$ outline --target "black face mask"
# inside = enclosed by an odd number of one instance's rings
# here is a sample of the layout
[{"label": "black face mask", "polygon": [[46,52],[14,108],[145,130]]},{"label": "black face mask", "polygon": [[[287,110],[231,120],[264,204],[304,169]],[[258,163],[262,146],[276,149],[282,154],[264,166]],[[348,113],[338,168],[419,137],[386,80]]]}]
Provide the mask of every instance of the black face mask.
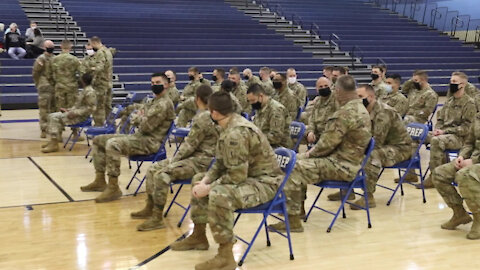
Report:
[{"label": "black face mask", "polygon": [[243,77],[245,80],[249,80],[250,78],[250,76],[245,76]]},{"label": "black face mask", "polygon": [[362,100],[363,104],[366,108],[368,107],[370,103],[367,98],[363,98]]},{"label": "black face mask", "polygon": [[218,121],[213,119],[213,118],[210,114],[210,117],[212,121],[215,125],[218,125]]},{"label": "black face mask", "polygon": [[331,94],[331,90],[328,86],[327,88],[323,88],[318,90],[318,94],[323,97],[329,96]]},{"label": "black face mask", "polygon": [[99,50],[96,48],[91,48],[96,52]]},{"label": "black face mask", "polygon": [[372,80],[376,80],[380,77],[378,76],[380,75],[372,73],[371,75],[370,73],[370,75],[372,79]]},{"label": "black face mask", "polygon": [[452,84],[451,82],[450,87],[450,91],[453,95],[455,93],[459,90],[459,84]]},{"label": "black face mask", "polygon": [[237,85],[237,83],[232,81],[233,88],[235,88]]},{"label": "black face mask", "polygon": [[274,78],[274,76],[270,76],[270,79],[273,80]]},{"label": "black face mask", "polygon": [[168,76],[167,78],[167,82],[170,83],[171,81],[171,80]]},{"label": "black face mask", "polygon": [[55,48],[53,47],[49,48],[46,48],[46,51],[49,53],[53,53]]},{"label": "black face mask", "polygon": [[421,90],[421,86],[419,82],[414,82],[413,84],[415,88],[415,89],[420,90]]},{"label": "black face mask", "polygon": [[212,81],[216,81],[215,82],[218,80],[217,76],[213,75],[212,77]]},{"label": "black face mask", "polygon": [[261,109],[262,103],[260,101],[256,101],[258,102],[251,104],[251,106],[253,110],[257,110]]},{"label": "black face mask", "polygon": [[282,88],[282,82],[274,81],[273,83],[273,87],[278,90]]},{"label": "black face mask", "polygon": [[189,77],[188,77],[190,81],[193,81],[194,80],[194,76],[193,75],[189,75]]},{"label": "black face mask", "polygon": [[152,85],[151,88],[152,92],[157,95],[163,92],[164,88],[164,86],[162,85]]},{"label": "black face mask", "polygon": [[200,78],[200,80],[199,81],[203,83],[204,79],[205,78]]}]

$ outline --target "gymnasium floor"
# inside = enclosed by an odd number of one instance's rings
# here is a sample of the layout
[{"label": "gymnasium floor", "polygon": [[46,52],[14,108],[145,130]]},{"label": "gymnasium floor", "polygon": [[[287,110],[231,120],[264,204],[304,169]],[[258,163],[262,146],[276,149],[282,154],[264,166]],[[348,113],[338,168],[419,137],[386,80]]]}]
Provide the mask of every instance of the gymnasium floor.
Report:
[{"label": "gymnasium floor", "polygon": [[[207,251],[176,252],[168,250],[168,245],[192,229],[192,224],[188,218],[179,229],[176,225],[182,213],[180,208],[174,208],[166,219],[167,229],[138,233],[135,226],[143,221],[130,219],[130,213],[143,207],[145,195],[131,196],[136,185],[126,192],[125,187],[133,171],[129,169],[125,158],[122,163],[121,185],[126,196],[115,202],[97,204],[92,201],[98,194],[81,192],[79,187],[90,182],[94,176],[93,166],[84,157],[88,147],[84,144],[77,145],[71,153],[65,150],[52,154],[41,154],[38,122],[27,122],[38,117],[36,109],[19,111],[4,111],[0,121],[0,218],[0,269],[193,269],[194,265],[215,255],[217,247],[209,233],[211,248]],[[339,219],[330,234],[325,232],[332,217],[316,210],[305,225],[305,233],[293,234],[294,261],[289,261],[287,241],[272,233],[272,247],[266,247],[264,233],[260,235],[241,269],[453,269],[480,269],[480,241],[472,241],[464,238],[471,225],[463,225],[454,231],[440,230],[440,224],[448,219],[451,213],[435,190],[426,190],[427,204],[421,203],[421,192],[405,184],[405,197],[397,196],[389,207],[385,205],[391,193],[379,188],[375,194],[377,207],[371,210],[373,228],[368,229],[364,211],[352,211],[347,207],[347,219]],[[252,236],[260,219],[254,216],[243,216],[234,232],[248,238]],[[393,187],[394,171],[387,171],[380,182]],[[238,262],[246,246],[239,242],[235,245],[234,253]],[[310,206],[318,191],[315,187],[309,186],[307,206]],[[338,202],[328,202],[323,195],[319,202],[331,210],[336,208]],[[188,204],[190,188],[186,188],[179,197],[179,201]],[[8,120],[27,120],[26,122],[9,123]],[[423,152],[424,161],[428,161],[428,152]]]}]

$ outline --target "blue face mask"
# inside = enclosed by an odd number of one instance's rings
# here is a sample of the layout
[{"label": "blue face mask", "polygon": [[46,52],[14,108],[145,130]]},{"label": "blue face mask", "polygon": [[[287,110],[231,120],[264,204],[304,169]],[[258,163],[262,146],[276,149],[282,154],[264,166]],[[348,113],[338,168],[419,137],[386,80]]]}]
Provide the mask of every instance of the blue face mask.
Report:
[{"label": "blue face mask", "polygon": [[385,89],[387,93],[391,93],[393,90],[392,86],[387,84],[385,88]]}]

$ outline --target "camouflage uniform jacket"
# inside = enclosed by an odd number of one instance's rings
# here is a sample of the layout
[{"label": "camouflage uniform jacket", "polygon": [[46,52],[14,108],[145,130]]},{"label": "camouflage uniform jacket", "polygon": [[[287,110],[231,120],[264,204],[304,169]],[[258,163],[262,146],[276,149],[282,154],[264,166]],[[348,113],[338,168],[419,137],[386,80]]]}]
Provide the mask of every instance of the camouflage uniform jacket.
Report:
[{"label": "camouflage uniform jacket", "polygon": [[168,88],[167,89],[167,93],[169,97],[175,106],[179,101],[180,97],[180,96],[179,92],[175,84],[174,84]]},{"label": "camouflage uniform jacket", "polygon": [[460,138],[464,138],[467,136],[471,126],[475,118],[476,110],[475,104],[472,98],[466,94],[463,94],[460,98],[456,98],[452,96],[446,101],[444,105],[439,111],[437,115],[437,122],[435,128],[442,130],[447,134],[454,134]]},{"label": "camouflage uniform jacket", "polygon": [[286,87],[274,94],[273,98],[281,103],[289,112],[290,116],[292,120],[295,120],[298,113],[299,104],[299,100],[295,96],[293,92],[287,87]]},{"label": "camouflage uniform jacket", "polygon": [[51,64],[52,64],[53,55],[50,55],[42,54],[35,60],[33,68],[32,76],[36,87],[38,88],[42,86],[52,86],[55,84],[54,83]]},{"label": "camouflage uniform jacket", "polygon": [[371,82],[370,85],[374,88],[375,92],[375,95],[377,99],[380,99],[384,97],[387,93],[386,88],[386,83],[383,81],[381,80],[377,83],[375,83]]},{"label": "camouflage uniform jacket", "polygon": [[182,92],[183,97],[186,99],[189,97],[193,97],[195,94],[196,90],[202,83],[198,80],[194,81],[190,81],[185,87]]},{"label": "camouflage uniform jacket", "polygon": [[411,115],[420,120],[419,123],[425,123],[428,121],[428,117],[432,114],[438,101],[438,96],[436,92],[432,88],[428,87],[428,88],[420,90],[411,91],[408,97],[409,104],[409,108],[406,115]]},{"label": "camouflage uniform jacket", "polygon": [[375,149],[379,148],[384,145],[395,146],[408,146],[412,144],[412,139],[408,133],[404,123],[400,116],[395,109],[380,101],[377,101],[374,105],[372,111],[370,112],[370,116],[372,123],[372,135],[375,140]]},{"label": "camouflage uniform jacket", "polygon": [[289,113],[283,105],[277,101],[270,98],[268,102],[265,103],[261,109],[256,112],[253,122],[266,136],[271,145],[276,147],[278,146],[291,147],[291,139],[289,134],[289,128],[291,121]]},{"label": "camouflage uniform jacket", "polygon": [[292,91],[297,98],[299,99],[299,103],[302,108],[305,103],[307,95],[307,90],[304,85],[298,82],[298,81],[293,84],[288,84],[288,86]]},{"label": "camouflage uniform jacket", "polygon": [[258,84],[263,86],[263,84],[261,80],[260,80],[258,76],[253,75],[249,78],[250,79],[246,81],[246,86],[249,87],[250,87],[255,84]]},{"label": "camouflage uniform jacket", "polygon": [[332,91],[328,97],[323,97],[319,96],[314,105],[309,118],[308,119],[308,124],[305,133],[308,135],[312,131],[318,139],[326,127],[327,120],[335,113],[339,106],[338,102],[336,100],[336,91]]},{"label": "camouflage uniform jacket", "polygon": [[407,113],[408,109],[408,99],[401,93],[397,91],[398,92],[393,92],[389,93],[382,98],[381,101],[382,101],[388,105],[396,110],[402,117]]},{"label": "camouflage uniform jacket", "polygon": [[480,162],[480,113],[476,113],[473,124],[470,127],[470,129],[466,138],[464,144],[459,153],[459,156],[461,156],[465,159],[472,159],[473,163],[475,164]]},{"label": "camouflage uniform jacket", "polygon": [[80,61],[74,56],[68,53],[63,52],[52,59],[52,64],[53,78],[55,82],[55,85],[61,85],[65,87],[70,87],[73,85],[77,85],[78,80],[77,79],[77,75],[80,69]]},{"label": "camouflage uniform jacket", "polygon": [[270,80],[262,81],[260,82],[263,84],[265,92],[266,92],[266,94],[270,96],[274,96],[275,94],[275,90],[273,86],[273,82],[269,79]]},{"label": "camouflage uniform jacket", "polygon": [[72,113],[77,117],[83,120],[81,120],[77,122],[81,122],[85,120],[95,111],[97,102],[96,93],[92,86],[87,86],[82,92],[81,90],[76,98],[76,99],[75,103],[73,107],[69,109],[69,112]]}]

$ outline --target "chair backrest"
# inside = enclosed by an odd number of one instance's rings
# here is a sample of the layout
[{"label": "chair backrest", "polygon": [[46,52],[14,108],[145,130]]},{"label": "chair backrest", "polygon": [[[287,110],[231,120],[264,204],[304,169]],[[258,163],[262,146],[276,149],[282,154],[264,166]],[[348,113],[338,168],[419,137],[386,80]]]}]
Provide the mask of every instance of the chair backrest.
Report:
[{"label": "chair backrest", "polygon": [[303,106],[304,111],[307,106],[309,101],[309,98],[308,93],[305,99],[305,102]]},{"label": "chair backrest", "polygon": [[424,124],[416,123],[410,123],[406,125],[407,133],[411,136],[412,140],[417,141],[419,145],[418,146],[413,156],[412,154],[412,158],[418,155],[421,147],[424,143],[429,131],[429,126]]},{"label": "chair backrest", "polygon": [[295,121],[299,121],[300,118],[303,111],[303,107],[299,107],[297,111],[297,113]]},{"label": "chair backrest", "polygon": [[116,105],[112,110],[108,116],[105,123],[105,126],[115,126],[115,121],[119,116],[122,111],[123,111],[124,107],[121,105]]},{"label": "chair backrest", "polygon": [[[283,190],[286,183],[290,176],[290,175],[294,168],[296,161],[296,152],[292,150],[282,147],[280,147],[275,149],[275,153],[277,161],[279,166],[285,174],[284,178],[279,186],[275,195],[272,200],[272,202],[274,202],[283,194]],[[270,208],[274,207],[271,203]]]},{"label": "chair backrest", "polygon": [[159,156],[163,154],[161,153],[166,151],[165,146],[172,132],[175,127],[174,121],[172,121],[170,125],[169,129],[168,129],[166,134],[162,140],[162,142],[159,148],[159,149],[156,154],[156,158],[157,160]]},{"label": "chair backrest", "polygon": [[249,114],[245,112],[241,112],[241,116],[250,121]]},{"label": "chair backrest", "polygon": [[125,98],[122,105],[126,107],[127,106],[133,103],[134,100],[137,94],[136,92],[129,92]]},{"label": "chair backrest", "polygon": [[297,149],[304,135],[306,130],[306,125],[301,122],[294,121],[290,124],[289,128],[290,132],[290,137],[297,140],[293,148],[291,149],[295,150]]},{"label": "chair backrest", "polygon": [[370,158],[372,151],[374,150],[375,142],[374,138],[372,137],[365,151],[365,156],[363,160],[362,161],[361,166],[355,178],[355,180],[358,176],[362,175],[365,175],[364,168],[365,167],[367,162]]},{"label": "chair backrest", "polygon": [[445,104],[437,104],[434,109],[434,110],[431,115],[430,115],[428,120],[427,123],[429,130],[430,131],[434,130],[433,129],[433,119],[439,107],[441,107]]}]

